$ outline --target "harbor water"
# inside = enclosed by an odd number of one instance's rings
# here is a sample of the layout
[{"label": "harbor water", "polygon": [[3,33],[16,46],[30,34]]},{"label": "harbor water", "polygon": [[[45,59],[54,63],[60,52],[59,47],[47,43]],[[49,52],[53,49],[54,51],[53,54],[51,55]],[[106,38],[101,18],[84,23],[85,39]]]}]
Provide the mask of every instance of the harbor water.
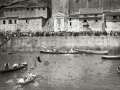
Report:
[{"label": "harbor water", "polygon": [[[92,49],[107,50],[109,51],[108,55],[119,55],[120,53],[120,47],[119,37],[97,37],[97,40],[96,37],[66,37],[47,37],[39,38],[41,37],[35,38],[13,38],[12,40],[2,47],[3,51],[5,49],[11,49],[15,51],[13,54],[8,54],[4,51],[0,56],[0,68],[2,68],[7,61],[10,65],[10,66],[16,63],[28,62],[28,67],[25,69],[23,69],[16,71],[8,73],[0,74],[0,90],[119,90],[120,88],[120,74],[117,73],[117,67],[120,63],[120,59],[112,60],[107,60],[101,59],[102,55],[84,54],[64,54],[60,55],[50,54],[43,54],[39,52],[44,46],[49,48],[50,47],[54,48],[67,47],[73,47],[75,46],[79,48],[79,46],[84,47],[89,47],[84,49],[88,49],[90,48]],[[26,76],[28,73],[32,73],[37,75],[36,79],[32,82],[25,85],[24,86],[16,85],[16,79],[22,77]],[[38,57],[39,56],[42,62],[37,61]]]},{"label": "harbor water", "polygon": [[[9,62],[11,66],[12,65],[15,63],[23,62],[27,61],[28,63],[28,67],[25,69],[20,70],[13,72],[2,74],[0,74],[0,90],[119,90],[120,88],[120,74],[117,73],[117,67],[120,63],[120,61],[119,59],[115,60],[105,60],[101,59],[101,55],[85,54],[76,54],[72,55],[68,54],[64,55],[57,55],[43,54],[36,52],[15,52],[17,53],[10,54],[4,53],[1,55],[0,56],[0,67],[3,67],[4,63],[7,62]],[[37,78],[32,82],[25,85],[24,86],[16,85],[16,79],[27,75],[29,73],[37,74]],[[42,61],[43,62],[38,62],[37,59],[38,56],[40,56],[40,58]]]}]

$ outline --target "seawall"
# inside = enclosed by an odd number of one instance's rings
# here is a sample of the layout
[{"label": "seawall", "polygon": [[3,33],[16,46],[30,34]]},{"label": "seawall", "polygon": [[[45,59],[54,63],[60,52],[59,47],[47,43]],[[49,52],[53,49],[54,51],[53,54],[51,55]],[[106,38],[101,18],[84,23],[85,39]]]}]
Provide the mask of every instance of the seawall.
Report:
[{"label": "seawall", "polygon": [[1,47],[1,50],[5,50],[12,49],[15,51],[39,51],[44,47],[52,48],[50,47],[59,48],[66,47],[71,48],[75,47],[83,49],[91,49],[108,50],[112,48],[116,48],[119,49],[120,47],[120,36],[99,36],[101,37],[95,36],[87,36],[71,37],[60,37],[54,36],[56,37],[14,37],[9,41]]}]

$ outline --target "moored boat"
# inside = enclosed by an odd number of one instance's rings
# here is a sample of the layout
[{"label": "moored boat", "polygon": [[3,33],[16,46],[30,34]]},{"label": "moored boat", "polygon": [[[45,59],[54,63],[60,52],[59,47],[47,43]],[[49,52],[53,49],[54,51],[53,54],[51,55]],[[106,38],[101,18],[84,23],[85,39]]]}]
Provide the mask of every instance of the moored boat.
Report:
[{"label": "moored boat", "polygon": [[7,52],[7,54],[14,54],[12,53],[14,52],[11,51]]},{"label": "moored boat", "polygon": [[105,55],[101,57],[103,58],[101,59],[120,59],[120,55]]},{"label": "moored boat", "polygon": [[98,54],[103,55],[108,54],[108,51],[103,51],[91,50],[86,50],[74,49],[75,50],[79,52],[80,53],[93,54]]},{"label": "moored boat", "polygon": [[78,54],[78,51],[72,50],[73,49],[69,50],[64,51],[66,50],[63,51],[61,50],[40,50],[40,53],[53,54]]},{"label": "moored boat", "polygon": [[0,69],[0,73],[5,73],[14,71],[19,70],[23,68],[26,68],[27,66],[27,62],[23,62],[25,63],[15,64],[12,66],[8,68],[3,67],[3,68]]},{"label": "moored boat", "polygon": [[35,80],[36,76],[37,75],[35,75],[31,73],[26,76],[22,78],[20,78],[17,80],[17,84],[22,85],[24,85]]}]

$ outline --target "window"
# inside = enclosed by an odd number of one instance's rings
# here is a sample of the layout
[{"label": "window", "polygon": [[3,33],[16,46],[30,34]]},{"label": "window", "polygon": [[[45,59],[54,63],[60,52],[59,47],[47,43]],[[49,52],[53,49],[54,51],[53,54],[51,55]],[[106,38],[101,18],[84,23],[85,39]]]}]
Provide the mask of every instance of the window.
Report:
[{"label": "window", "polygon": [[31,8],[31,11],[33,11],[33,8]]},{"label": "window", "polygon": [[70,22],[70,26],[72,26],[72,22]]},{"label": "window", "polygon": [[45,10],[45,8],[42,9]]},{"label": "window", "polygon": [[71,17],[70,20],[71,22]]},{"label": "window", "polygon": [[83,22],[87,22],[87,20],[83,20]]},{"label": "window", "polygon": [[28,23],[28,20],[26,18],[26,23]]},{"label": "window", "polygon": [[117,16],[113,16],[113,19],[117,19]]},{"label": "window", "polygon": [[12,20],[9,20],[9,24],[12,24]]},{"label": "window", "polygon": [[29,10],[29,8],[26,9]]},{"label": "window", "polygon": [[12,13],[12,10],[11,11]]},{"label": "window", "polygon": [[96,22],[98,22],[97,18],[95,21]]},{"label": "window", "polygon": [[15,25],[17,22],[15,19],[14,21]]},{"label": "window", "polygon": [[3,20],[3,24],[6,24],[6,22],[7,21]]},{"label": "window", "polygon": [[76,3],[78,3],[78,0],[76,0]]}]

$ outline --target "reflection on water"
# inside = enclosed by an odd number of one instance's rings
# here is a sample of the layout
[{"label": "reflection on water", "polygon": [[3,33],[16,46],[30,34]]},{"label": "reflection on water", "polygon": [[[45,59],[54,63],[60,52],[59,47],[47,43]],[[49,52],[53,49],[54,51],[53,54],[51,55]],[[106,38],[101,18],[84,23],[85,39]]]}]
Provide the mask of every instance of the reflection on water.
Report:
[{"label": "reflection on water", "polygon": [[[28,63],[28,68],[26,69],[21,70],[9,73],[1,74],[0,75],[0,90],[119,90],[120,86],[119,87],[120,81],[120,75],[117,73],[116,68],[120,62],[119,60],[103,60],[101,59],[101,55],[83,54],[79,54],[69,55],[70,54],[64,55],[54,55],[35,53],[27,53],[19,52],[21,53],[16,53],[9,55],[5,53],[0,56],[0,67],[2,67],[3,66],[5,62],[9,62],[11,66],[12,65],[15,63],[27,61]],[[35,81],[28,84],[24,86],[20,86],[16,85],[16,79],[26,75],[31,72],[38,75]],[[37,58],[39,55],[42,61],[41,63],[37,61]]]}]

